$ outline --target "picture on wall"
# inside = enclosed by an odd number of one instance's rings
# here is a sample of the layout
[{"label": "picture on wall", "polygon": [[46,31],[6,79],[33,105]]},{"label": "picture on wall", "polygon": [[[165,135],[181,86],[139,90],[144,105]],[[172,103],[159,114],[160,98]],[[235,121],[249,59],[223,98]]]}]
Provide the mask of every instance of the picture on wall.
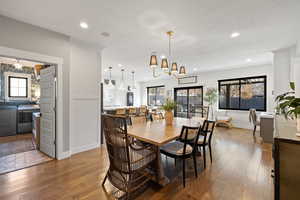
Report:
[{"label": "picture on wall", "polygon": [[197,83],[197,76],[190,76],[186,77],[178,78],[178,83],[179,85],[186,84],[190,84]]}]

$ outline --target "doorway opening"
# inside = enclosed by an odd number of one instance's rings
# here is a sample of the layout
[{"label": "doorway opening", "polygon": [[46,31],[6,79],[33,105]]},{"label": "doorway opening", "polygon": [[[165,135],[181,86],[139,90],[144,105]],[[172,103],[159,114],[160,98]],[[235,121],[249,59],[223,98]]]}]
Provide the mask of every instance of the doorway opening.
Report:
[{"label": "doorway opening", "polygon": [[32,61],[25,58],[16,58],[1,56],[0,59],[0,145],[0,174],[2,174],[21,169],[53,160],[56,156],[56,82],[56,76],[57,66],[40,61]]},{"label": "doorway opening", "polygon": [[203,108],[202,110],[203,104],[203,87],[201,86],[193,86],[195,87],[190,87],[174,88],[174,98],[177,105],[175,109],[175,114],[174,112],[175,117],[189,118],[196,117],[203,117]]}]

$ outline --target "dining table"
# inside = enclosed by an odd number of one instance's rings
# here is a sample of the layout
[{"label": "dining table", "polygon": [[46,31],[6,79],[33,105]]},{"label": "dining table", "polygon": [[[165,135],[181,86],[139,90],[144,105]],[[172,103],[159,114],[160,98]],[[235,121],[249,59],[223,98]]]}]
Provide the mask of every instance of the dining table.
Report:
[{"label": "dining table", "polygon": [[127,133],[128,135],[137,139],[143,142],[153,145],[157,154],[157,164],[156,175],[158,184],[164,186],[169,183],[169,179],[165,176],[160,153],[160,147],[166,144],[179,138],[181,132],[182,126],[197,127],[201,126],[201,121],[185,118],[179,118],[175,117],[173,121],[172,125],[167,125],[164,119],[158,120],[150,121],[142,123],[136,123],[131,126],[127,126]]}]

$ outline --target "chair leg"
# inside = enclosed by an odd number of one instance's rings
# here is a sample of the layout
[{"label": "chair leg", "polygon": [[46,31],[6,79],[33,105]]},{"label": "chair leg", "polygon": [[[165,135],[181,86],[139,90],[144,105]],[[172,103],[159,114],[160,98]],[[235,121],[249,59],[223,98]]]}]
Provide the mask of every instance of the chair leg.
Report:
[{"label": "chair leg", "polygon": [[102,185],[103,187],[107,179],[107,172],[105,176],[105,177],[102,183]]},{"label": "chair leg", "polygon": [[255,137],[256,129],[257,126],[255,124],[253,132],[253,137]]},{"label": "chair leg", "polygon": [[183,185],[185,188],[185,159],[183,159]]},{"label": "chair leg", "polygon": [[209,142],[209,149],[211,164],[212,162],[212,153],[211,144]]},{"label": "chair leg", "polygon": [[203,154],[204,166],[204,170],[206,167],[206,150],[204,145],[203,148]]},{"label": "chair leg", "polygon": [[196,152],[195,153],[194,151],[193,156],[194,165],[195,175],[197,179],[197,165],[196,156]]},{"label": "chair leg", "polygon": [[201,147],[199,146],[197,146],[197,151],[200,156],[201,156]]}]

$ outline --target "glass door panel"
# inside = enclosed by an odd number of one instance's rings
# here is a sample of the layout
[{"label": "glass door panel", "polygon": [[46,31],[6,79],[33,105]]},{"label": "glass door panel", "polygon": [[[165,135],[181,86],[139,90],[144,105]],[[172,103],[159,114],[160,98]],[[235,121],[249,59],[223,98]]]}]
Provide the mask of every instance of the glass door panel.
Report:
[{"label": "glass door panel", "polygon": [[192,88],[188,90],[189,96],[189,105],[188,116],[189,118],[196,117],[202,117],[202,104],[203,106],[202,99],[202,88]]},{"label": "glass door panel", "polygon": [[175,101],[177,104],[177,106],[175,110],[175,116],[178,117],[188,118],[197,117],[201,117],[202,115],[202,110],[201,108],[203,104],[203,90],[202,86],[197,86],[199,87],[180,88],[176,88],[174,89]]},{"label": "glass door panel", "polygon": [[175,94],[176,98],[177,106],[175,111],[175,115],[176,117],[180,117],[187,118],[188,114],[188,90],[184,89],[178,89]]}]

